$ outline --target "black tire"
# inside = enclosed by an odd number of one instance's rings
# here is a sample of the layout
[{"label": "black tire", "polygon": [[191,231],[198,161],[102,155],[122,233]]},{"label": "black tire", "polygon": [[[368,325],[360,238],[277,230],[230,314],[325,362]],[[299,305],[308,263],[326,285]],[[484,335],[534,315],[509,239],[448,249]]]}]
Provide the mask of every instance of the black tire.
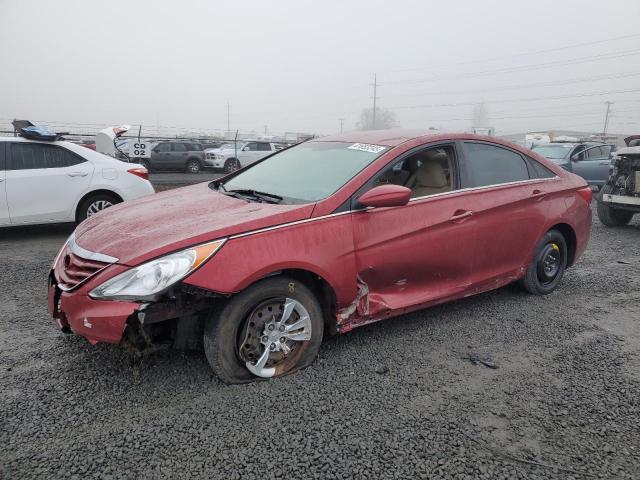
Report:
[{"label": "black tire", "polygon": [[187,161],[186,168],[186,172],[188,173],[199,174],[202,168],[201,162],[195,159],[191,159]]},{"label": "black tire", "polygon": [[76,213],[76,221],[79,223],[97,212],[121,202],[122,200],[113,195],[103,193],[99,193],[94,195],[91,195],[81,202]]},{"label": "black tire", "polygon": [[[294,342],[295,346],[288,355],[278,352],[275,353],[284,357],[275,366],[276,371],[273,377],[279,377],[307,367],[315,360],[323,337],[323,319],[322,310],[316,296],[308,287],[297,280],[286,277],[273,277],[259,281],[214,309],[210,318],[205,322],[204,339],[204,349],[206,357],[215,374],[225,383],[244,383],[254,381],[260,378],[249,371],[246,365],[246,359],[241,358],[243,348],[251,336],[247,334],[250,325],[256,326],[251,320],[255,319],[254,312],[266,302],[278,301],[290,298],[303,305],[310,317],[310,340]],[[257,344],[265,338],[263,332],[253,341]],[[255,329],[267,328],[268,319]],[[268,346],[263,345],[262,353]],[[275,319],[276,314],[270,318]]]},{"label": "black tire", "polygon": [[[544,235],[535,248],[533,259],[528,267],[522,282],[526,290],[531,293],[537,295],[546,295],[554,291],[560,283],[567,265],[568,260],[566,238],[557,230],[550,230]],[[548,268],[553,264],[554,268]]]},{"label": "black tire", "polygon": [[232,173],[240,169],[241,165],[238,159],[234,158],[230,158],[225,161],[224,170],[225,173]]},{"label": "black tire", "polygon": [[635,212],[625,210],[617,209],[601,201],[602,195],[612,193],[613,189],[610,185],[604,185],[601,189],[597,204],[597,215],[602,224],[608,227],[624,226],[630,222]]}]

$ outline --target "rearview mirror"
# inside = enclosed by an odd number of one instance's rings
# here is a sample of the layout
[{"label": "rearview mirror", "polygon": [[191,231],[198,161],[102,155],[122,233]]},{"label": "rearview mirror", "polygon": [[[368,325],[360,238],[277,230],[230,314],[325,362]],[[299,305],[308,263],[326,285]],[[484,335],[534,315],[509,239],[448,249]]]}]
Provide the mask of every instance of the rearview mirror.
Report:
[{"label": "rearview mirror", "polygon": [[411,190],[403,186],[392,184],[388,184],[375,187],[361,195],[358,200],[360,204],[366,207],[373,207],[377,208],[384,207],[393,207],[406,205],[409,201],[411,194]]}]

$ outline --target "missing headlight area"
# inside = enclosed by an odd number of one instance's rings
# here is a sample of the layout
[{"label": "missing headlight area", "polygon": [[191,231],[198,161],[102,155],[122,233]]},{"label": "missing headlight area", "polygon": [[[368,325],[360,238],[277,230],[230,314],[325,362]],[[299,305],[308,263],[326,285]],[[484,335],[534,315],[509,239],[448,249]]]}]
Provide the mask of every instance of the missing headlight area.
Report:
[{"label": "missing headlight area", "polygon": [[213,292],[183,285],[171,295],[154,303],[144,303],[128,317],[122,343],[128,349],[140,352],[159,345],[169,345],[178,350],[203,350],[202,340],[205,320],[210,314],[215,301],[223,297]]}]

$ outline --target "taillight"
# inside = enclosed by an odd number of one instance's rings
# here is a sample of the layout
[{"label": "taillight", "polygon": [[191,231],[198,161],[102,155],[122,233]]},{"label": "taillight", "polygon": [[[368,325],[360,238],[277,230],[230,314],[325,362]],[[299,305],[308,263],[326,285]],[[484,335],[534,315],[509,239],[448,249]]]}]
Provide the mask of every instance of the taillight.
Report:
[{"label": "taillight", "polygon": [[577,190],[577,194],[581,196],[586,202],[586,203],[590,205],[592,201],[593,193],[590,187],[586,186],[588,187],[584,187]]},{"label": "taillight", "polygon": [[145,180],[149,180],[149,173],[147,169],[143,167],[138,167],[127,170],[127,172],[137,176]]}]

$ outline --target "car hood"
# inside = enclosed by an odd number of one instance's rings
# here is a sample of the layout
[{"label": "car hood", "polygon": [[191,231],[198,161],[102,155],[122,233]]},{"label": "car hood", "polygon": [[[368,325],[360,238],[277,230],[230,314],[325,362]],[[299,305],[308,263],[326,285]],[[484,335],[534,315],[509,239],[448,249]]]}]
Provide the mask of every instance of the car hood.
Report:
[{"label": "car hood", "polygon": [[155,257],[197,244],[232,235],[309,218],[315,204],[297,205],[284,205],[249,202],[222,194],[209,188],[208,182],[197,185],[175,189],[116,205],[96,214],[80,224],[76,230],[75,237],[79,246],[87,250],[105,254],[118,258],[118,263],[133,266]]}]

